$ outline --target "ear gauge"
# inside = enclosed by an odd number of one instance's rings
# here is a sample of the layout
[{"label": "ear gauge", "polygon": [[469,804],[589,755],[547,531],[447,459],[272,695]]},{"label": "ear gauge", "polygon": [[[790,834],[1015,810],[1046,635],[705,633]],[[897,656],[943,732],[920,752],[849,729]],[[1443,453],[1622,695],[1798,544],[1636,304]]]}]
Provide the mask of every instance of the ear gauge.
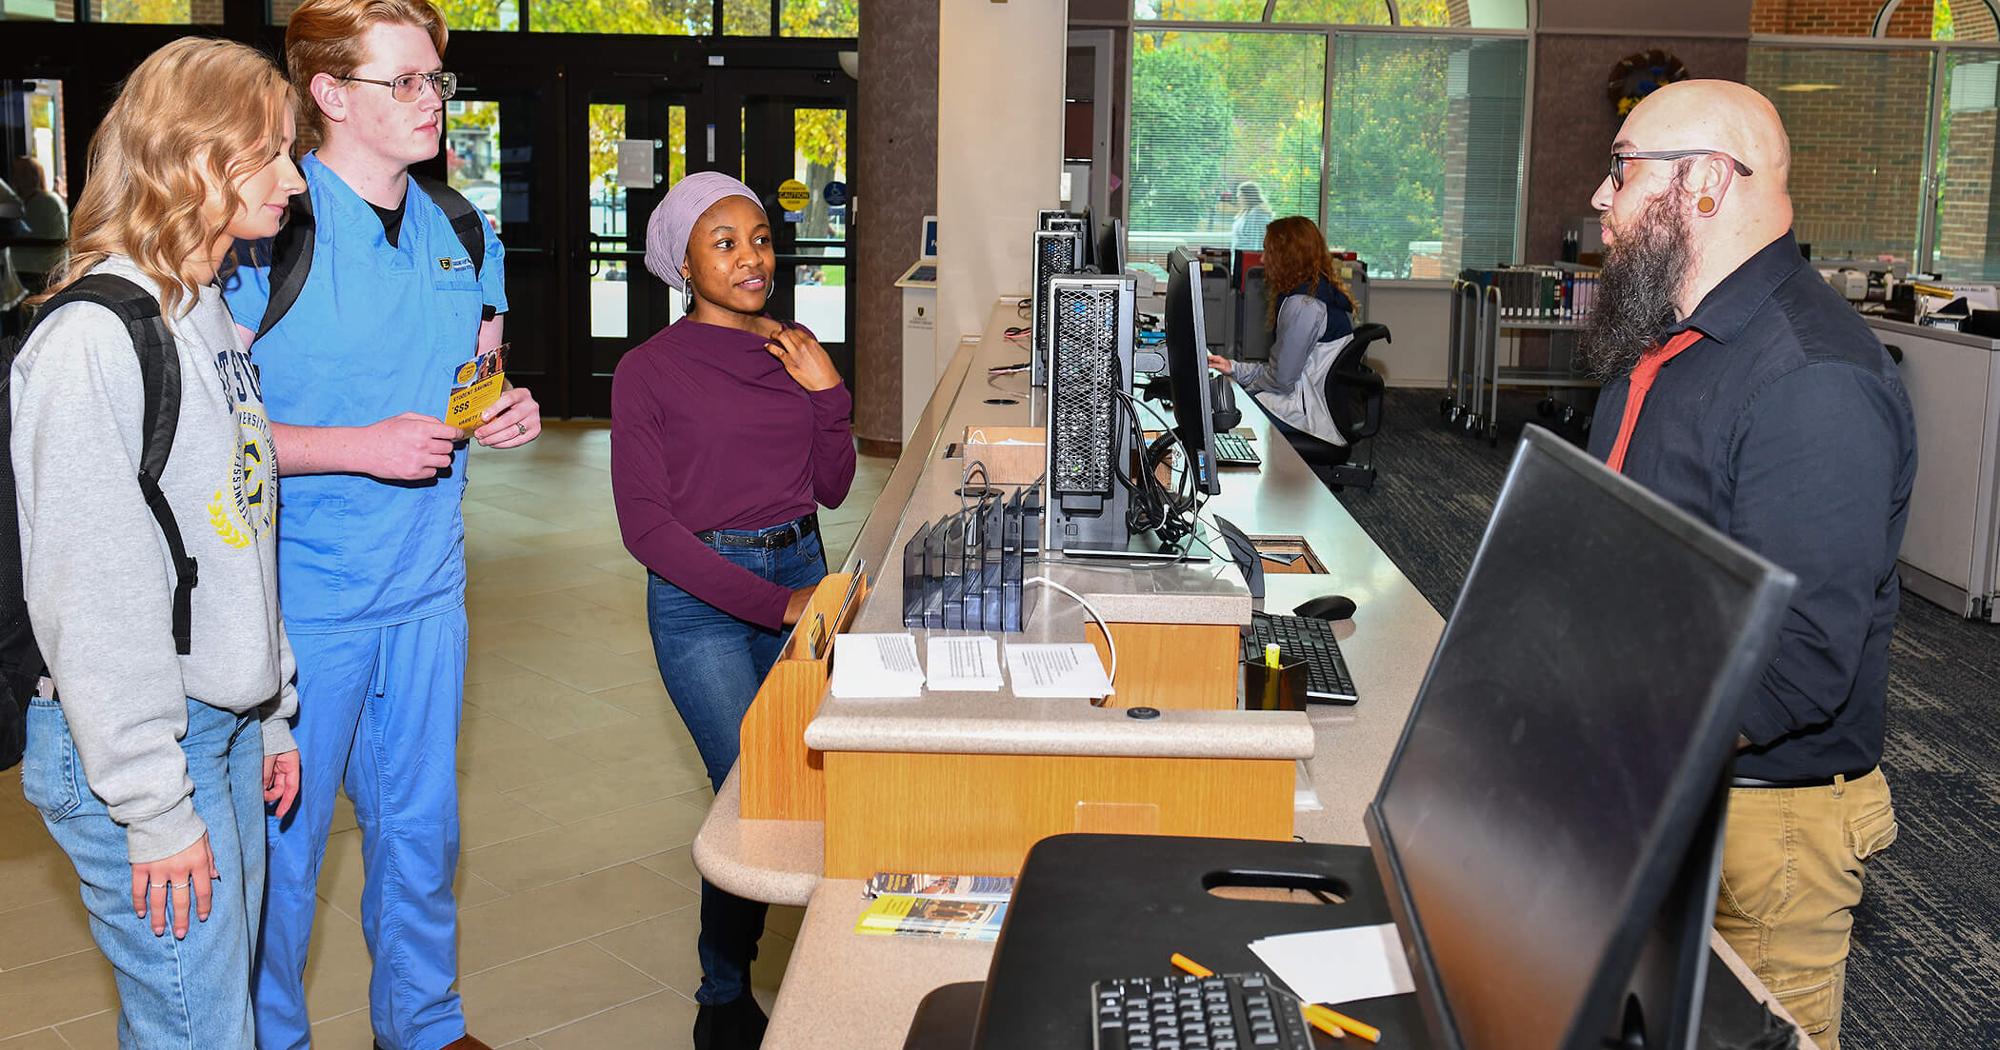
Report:
[{"label": "ear gauge", "polygon": [[1716,200],[1712,197],[1704,195],[1697,200],[1696,204],[1696,208],[1699,213],[1704,216],[1711,215],[1716,210]]}]

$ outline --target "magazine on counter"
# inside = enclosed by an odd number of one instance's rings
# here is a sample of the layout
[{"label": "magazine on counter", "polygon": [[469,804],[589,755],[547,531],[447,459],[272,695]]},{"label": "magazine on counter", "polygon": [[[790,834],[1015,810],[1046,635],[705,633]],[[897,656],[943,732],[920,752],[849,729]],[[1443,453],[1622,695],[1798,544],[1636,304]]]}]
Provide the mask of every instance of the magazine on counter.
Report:
[{"label": "magazine on counter", "polygon": [[863,895],[870,899],[885,895],[895,895],[996,903],[1004,903],[1010,899],[1015,880],[1011,877],[987,876],[946,876],[923,874],[880,872],[868,879]]},{"label": "magazine on counter", "polygon": [[991,942],[997,939],[1008,907],[1003,903],[884,894],[872,899],[856,924],[856,933],[866,935],[892,935]]}]

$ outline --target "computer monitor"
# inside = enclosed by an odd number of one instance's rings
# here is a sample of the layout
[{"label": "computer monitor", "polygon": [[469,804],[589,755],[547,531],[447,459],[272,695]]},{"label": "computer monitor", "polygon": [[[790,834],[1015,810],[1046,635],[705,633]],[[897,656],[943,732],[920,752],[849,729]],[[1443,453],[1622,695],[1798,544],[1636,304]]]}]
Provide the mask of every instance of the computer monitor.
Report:
[{"label": "computer monitor", "polygon": [[1719,870],[1721,813],[1743,705],[1769,661],[1794,578],[1538,427],[1526,430],[1488,528],[1365,822],[1436,1047],[1462,1050],[1690,1050],[1697,1026]]},{"label": "computer monitor", "polygon": [[1097,247],[1096,258],[1100,272],[1110,275],[1122,275],[1125,269],[1125,233],[1123,220],[1115,218],[1102,225]]},{"label": "computer monitor", "polygon": [[1220,494],[1220,485],[1215,463],[1212,409],[1207,366],[1208,345],[1200,335],[1204,331],[1202,275],[1200,257],[1193,249],[1177,248],[1168,258],[1169,283],[1165,303],[1166,355],[1175,419],[1174,431],[1182,444],[1197,491],[1211,495]]}]

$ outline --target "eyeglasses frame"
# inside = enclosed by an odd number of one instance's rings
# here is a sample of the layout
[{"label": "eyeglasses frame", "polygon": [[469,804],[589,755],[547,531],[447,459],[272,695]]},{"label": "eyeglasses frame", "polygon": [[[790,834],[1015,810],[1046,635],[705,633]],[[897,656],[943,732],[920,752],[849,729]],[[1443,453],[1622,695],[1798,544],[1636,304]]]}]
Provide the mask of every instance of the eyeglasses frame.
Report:
[{"label": "eyeglasses frame", "polygon": [[1739,159],[1725,151],[1714,149],[1685,149],[1681,150],[1640,151],[1615,151],[1610,155],[1609,176],[1615,190],[1622,190],[1624,181],[1622,169],[1623,163],[1630,160],[1672,160],[1698,156],[1722,156],[1730,161],[1736,174],[1747,177],[1755,173]]},{"label": "eyeglasses frame", "polygon": [[422,87],[418,87],[413,95],[407,99],[396,97],[395,81],[408,77],[420,78],[420,82],[429,84],[438,94],[441,101],[447,101],[455,95],[457,86],[457,74],[443,70],[431,72],[403,74],[391,80],[380,80],[355,76],[337,76],[333,79],[348,82],[358,82],[389,87],[395,100],[406,104],[416,102],[421,96]]}]

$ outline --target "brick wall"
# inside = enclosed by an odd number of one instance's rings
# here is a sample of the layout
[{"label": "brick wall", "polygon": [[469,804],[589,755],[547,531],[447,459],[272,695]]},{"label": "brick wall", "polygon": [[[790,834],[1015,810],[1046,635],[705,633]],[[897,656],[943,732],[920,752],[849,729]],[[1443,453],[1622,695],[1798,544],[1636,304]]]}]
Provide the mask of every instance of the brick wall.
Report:
[{"label": "brick wall", "polygon": [[1930,64],[1930,52],[1797,51],[1756,48],[1749,55],[1746,82],[1763,90],[1778,108],[1792,141],[1791,188],[1798,239],[1811,244],[1816,256],[1886,257],[1908,263],[1916,242],[1923,175]]},{"label": "brick wall", "polygon": [[[1751,31],[1756,34],[1823,36],[1868,36],[1885,0],[1754,0],[1751,15]],[[1952,0],[1949,6],[1954,24],[1953,38],[1961,40],[2000,40],[1991,9],[1981,0]],[[1886,35],[1898,39],[1931,39],[1933,31],[1933,6],[1931,0],[1903,0],[1891,17]]]},{"label": "brick wall", "polygon": [[1939,268],[1946,273],[1962,274],[1986,269],[1990,249],[2000,238],[2000,228],[1995,227],[2000,214],[1993,199],[1996,137],[1995,112],[1992,108],[1952,113],[1947,131],[1953,161],[1947,172],[1939,218],[1938,244]]}]

